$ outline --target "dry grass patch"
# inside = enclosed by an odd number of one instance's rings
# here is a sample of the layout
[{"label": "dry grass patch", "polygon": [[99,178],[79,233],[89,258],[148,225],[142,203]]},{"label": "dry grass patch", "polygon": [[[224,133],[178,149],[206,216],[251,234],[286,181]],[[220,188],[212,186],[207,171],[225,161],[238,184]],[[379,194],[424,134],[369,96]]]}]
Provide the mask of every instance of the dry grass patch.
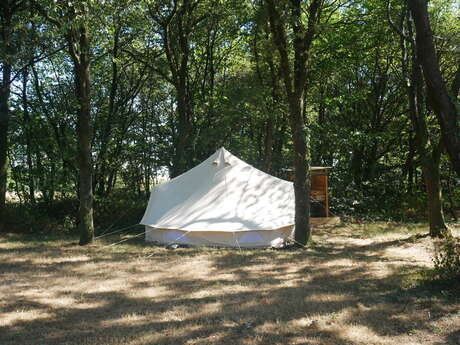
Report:
[{"label": "dry grass patch", "polygon": [[[404,226],[397,224],[378,223],[315,230],[312,245],[306,250],[239,250],[197,248],[170,250],[145,244],[141,239],[111,247],[104,247],[108,242],[100,242],[83,248],[66,239],[37,240],[29,236],[7,235],[0,236],[0,344],[48,345],[59,344],[115,345],[178,344],[323,344],[433,344],[460,344],[460,298],[447,293],[437,293],[414,286],[412,278],[421,270],[431,266],[432,242],[429,238],[419,238],[415,236],[427,230],[422,226]],[[460,235],[458,226],[454,234]],[[115,241],[119,236],[106,240]]]}]

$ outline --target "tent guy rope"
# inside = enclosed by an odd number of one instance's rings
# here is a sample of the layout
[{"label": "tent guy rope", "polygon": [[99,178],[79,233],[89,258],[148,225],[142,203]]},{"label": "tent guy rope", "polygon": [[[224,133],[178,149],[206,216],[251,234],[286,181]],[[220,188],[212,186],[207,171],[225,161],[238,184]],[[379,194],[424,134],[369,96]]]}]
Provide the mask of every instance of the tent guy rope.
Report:
[{"label": "tent guy rope", "polygon": [[144,231],[140,233],[132,236],[132,237],[120,240],[120,241],[104,246],[102,247],[104,248],[116,245],[121,243],[132,239],[140,236],[145,234],[145,231]]},{"label": "tent guy rope", "polygon": [[116,230],[112,232],[103,234],[96,237],[94,238],[97,239],[107,236],[117,233],[121,232],[128,229],[133,228],[136,226],[141,225],[139,224],[136,224],[132,225]]}]

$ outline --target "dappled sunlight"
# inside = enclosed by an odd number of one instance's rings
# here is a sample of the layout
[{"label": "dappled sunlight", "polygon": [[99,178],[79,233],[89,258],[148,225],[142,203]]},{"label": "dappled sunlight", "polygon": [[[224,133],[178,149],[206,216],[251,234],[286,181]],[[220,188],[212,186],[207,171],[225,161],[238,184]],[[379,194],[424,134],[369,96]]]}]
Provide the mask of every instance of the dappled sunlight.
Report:
[{"label": "dappled sunlight", "polygon": [[122,314],[119,319],[105,320],[101,321],[100,324],[101,327],[108,328],[116,326],[141,326],[147,323],[151,322],[152,318],[150,314],[141,314],[134,312],[130,312],[132,313]]},{"label": "dappled sunlight", "polygon": [[412,246],[410,243],[406,243],[402,246],[394,247],[390,247],[386,248],[384,252],[385,256],[391,258],[395,260],[407,261],[409,265],[411,263],[416,263],[430,265],[431,261],[431,254],[434,248],[432,239],[426,238],[428,239],[423,240],[423,245],[416,246]]},{"label": "dappled sunlight", "polygon": [[[371,328],[361,325],[353,324],[349,324],[344,327],[341,325],[335,325],[331,327],[324,326],[320,327],[320,331],[327,332],[334,332],[339,337],[350,343],[355,344],[370,344],[381,345],[394,344],[394,339],[383,336],[384,337],[377,335]],[[404,345],[415,344],[413,343],[404,341]]]},{"label": "dappled sunlight", "polygon": [[172,250],[146,245],[141,241],[109,248],[100,246],[80,247],[63,243],[59,246],[51,245],[48,250],[39,244],[13,242],[14,251],[4,243],[0,255],[3,283],[0,287],[0,341],[2,345],[30,344],[124,344],[140,345],[155,344],[246,344],[250,345],[281,344],[402,344],[454,344],[460,324],[460,301],[444,295],[431,296],[430,292],[414,289],[406,290],[401,287],[406,277],[432,265],[429,256],[432,248],[428,239],[415,239],[403,232],[398,236],[386,239],[381,234],[371,238],[347,237],[355,230],[344,227],[321,231],[313,237],[314,244],[305,250],[236,250],[209,248],[182,248]]},{"label": "dappled sunlight", "polygon": [[[152,191],[147,208],[141,223],[152,228],[171,231],[172,238],[153,238],[163,244],[181,236],[176,230],[199,232],[207,231],[227,233],[253,230],[274,230],[286,227],[292,226],[294,222],[294,199],[293,184],[262,172],[237,158],[223,148],[221,148],[197,166],[178,177],[155,187]],[[216,163],[219,157],[225,157],[225,162],[230,164]],[[254,242],[262,242],[266,247],[269,242],[260,240]],[[242,237],[240,243],[246,242]],[[210,242],[221,243],[211,239]]]},{"label": "dappled sunlight", "polygon": [[52,313],[43,312],[39,310],[32,310],[30,309],[26,310],[22,310],[18,309],[11,312],[4,313],[0,313],[0,327],[18,325],[27,321],[45,319],[52,317]]}]

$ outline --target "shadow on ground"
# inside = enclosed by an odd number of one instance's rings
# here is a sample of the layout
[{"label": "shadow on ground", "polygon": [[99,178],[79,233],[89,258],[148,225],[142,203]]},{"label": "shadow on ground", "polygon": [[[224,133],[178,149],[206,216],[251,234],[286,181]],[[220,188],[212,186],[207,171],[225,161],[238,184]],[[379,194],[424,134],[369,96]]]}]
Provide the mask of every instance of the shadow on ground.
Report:
[{"label": "shadow on ground", "polygon": [[420,344],[460,344],[460,299],[447,293],[435,292],[409,285],[408,278],[426,267],[425,251],[414,256],[414,248],[427,246],[407,237],[378,241],[346,241],[331,233],[327,241],[316,240],[315,245],[307,250],[274,251],[270,250],[188,249],[169,250],[145,245],[141,240],[121,247],[105,247],[101,244],[83,248],[64,242],[1,241],[0,246],[0,271],[2,275],[0,310],[0,344],[38,344],[43,345],[60,344],[213,344]]}]

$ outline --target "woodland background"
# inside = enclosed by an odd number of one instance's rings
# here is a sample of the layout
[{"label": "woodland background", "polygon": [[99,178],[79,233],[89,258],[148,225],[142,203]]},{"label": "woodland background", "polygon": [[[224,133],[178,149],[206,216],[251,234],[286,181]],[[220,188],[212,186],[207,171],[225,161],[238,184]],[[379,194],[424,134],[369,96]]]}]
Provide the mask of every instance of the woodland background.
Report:
[{"label": "woodland background", "polygon": [[[430,215],[427,178],[439,183],[442,190],[441,205],[448,220],[457,220],[460,203],[460,183],[441,137],[441,128],[415,54],[415,28],[407,2],[374,0],[282,1],[203,0],[141,1],[117,0],[72,2],[4,0],[0,6],[0,52],[1,84],[0,105],[1,221],[4,231],[74,231],[79,223],[87,221],[82,210],[93,206],[96,234],[111,227],[127,226],[139,221],[152,186],[168,176],[176,176],[197,164],[222,146],[257,168],[282,178],[287,177],[284,169],[293,167],[296,151],[292,129],[292,105],[286,96],[285,71],[276,29],[283,27],[287,58],[297,61],[296,37],[308,38],[310,23],[314,29],[304,66],[303,120],[307,163],[316,166],[331,166],[330,188],[333,213],[355,221],[372,220],[426,221]],[[457,1],[431,0],[428,9],[439,66],[452,101],[458,107],[460,80],[460,13]],[[414,115],[410,89],[417,94],[418,113]],[[314,13],[313,3],[320,7]]]}]

